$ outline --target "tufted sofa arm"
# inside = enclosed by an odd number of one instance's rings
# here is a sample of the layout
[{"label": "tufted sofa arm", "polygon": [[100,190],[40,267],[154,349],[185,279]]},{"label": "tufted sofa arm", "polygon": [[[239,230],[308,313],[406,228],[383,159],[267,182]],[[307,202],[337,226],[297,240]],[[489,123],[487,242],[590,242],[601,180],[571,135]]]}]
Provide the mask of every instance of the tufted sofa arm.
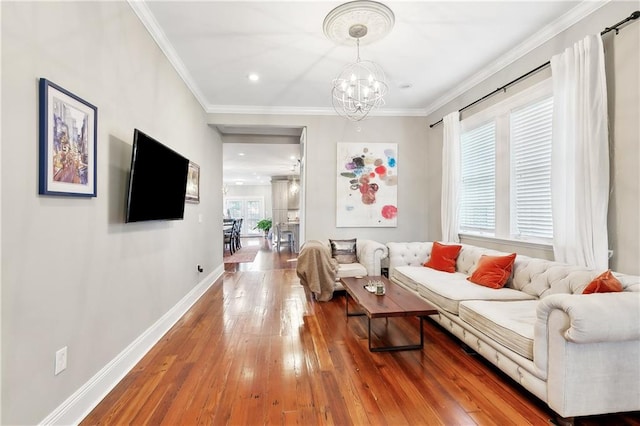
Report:
[{"label": "tufted sofa arm", "polygon": [[612,341],[640,340],[640,293],[626,291],[617,293],[604,293],[584,295],[556,294],[543,298],[538,305],[536,329],[542,333],[547,327],[549,316],[553,310],[562,310],[569,318],[569,328],[563,331],[562,334],[566,340],[575,343],[592,343]]},{"label": "tufted sofa arm", "polygon": [[[640,292],[625,291],[620,293],[609,293],[582,295],[560,294],[550,295],[541,299],[537,309],[537,318],[534,331],[534,363],[539,375],[547,380],[547,401],[550,407],[563,417],[569,417],[611,412],[634,411],[640,409]],[[581,397],[567,397],[571,395],[578,395]]]},{"label": "tufted sofa arm", "polygon": [[381,275],[381,261],[388,257],[388,250],[385,245],[373,240],[357,239],[356,244],[356,253],[358,260],[366,269],[368,275]]}]

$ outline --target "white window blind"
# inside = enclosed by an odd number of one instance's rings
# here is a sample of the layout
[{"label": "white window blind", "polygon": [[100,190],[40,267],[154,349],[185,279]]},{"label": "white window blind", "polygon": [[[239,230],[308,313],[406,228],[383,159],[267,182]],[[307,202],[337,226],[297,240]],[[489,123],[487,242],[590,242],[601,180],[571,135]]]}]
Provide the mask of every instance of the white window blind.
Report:
[{"label": "white window blind", "polygon": [[495,232],[495,192],[496,184],[495,180],[496,172],[495,136],[496,130],[495,122],[490,122],[465,133],[461,134],[461,175],[462,181],[460,211],[460,229],[483,232]]},{"label": "white window blind", "polygon": [[514,111],[510,115],[511,163],[511,231],[512,235],[520,240],[524,237],[553,238],[553,227],[551,205],[551,157],[553,97],[549,97]]}]

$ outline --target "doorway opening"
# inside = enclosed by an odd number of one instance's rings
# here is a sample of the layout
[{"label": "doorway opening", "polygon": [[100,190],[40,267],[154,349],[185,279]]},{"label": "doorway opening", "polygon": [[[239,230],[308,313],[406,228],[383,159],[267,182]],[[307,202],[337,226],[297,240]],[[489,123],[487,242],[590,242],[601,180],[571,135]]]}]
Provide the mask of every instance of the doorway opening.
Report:
[{"label": "doorway opening", "polygon": [[[298,251],[299,247],[304,240],[304,203],[305,198],[304,171],[306,132],[304,127],[229,125],[215,125],[222,136],[223,157],[222,161],[223,177],[223,216],[227,219],[243,219],[241,236],[245,238],[267,238],[275,241],[273,235],[278,225],[286,225],[295,230],[296,238],[294,250]],[[266,219],[271,220],[273,227],[266,233],[257,227],[258,222]]]}]

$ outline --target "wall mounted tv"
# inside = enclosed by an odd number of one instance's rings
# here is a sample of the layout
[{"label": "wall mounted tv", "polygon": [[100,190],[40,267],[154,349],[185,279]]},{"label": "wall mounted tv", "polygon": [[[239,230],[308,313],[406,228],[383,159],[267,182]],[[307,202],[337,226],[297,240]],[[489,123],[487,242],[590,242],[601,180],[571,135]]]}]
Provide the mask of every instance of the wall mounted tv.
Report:
[{"label": "wall mounted tv", "polygon": [[136,128],[134,134],[132,157],[127,200],[126,217],[126,222],[133,222],[157,220],[170,220],[183,219],[184,215],[186,189],[189,160]]}]

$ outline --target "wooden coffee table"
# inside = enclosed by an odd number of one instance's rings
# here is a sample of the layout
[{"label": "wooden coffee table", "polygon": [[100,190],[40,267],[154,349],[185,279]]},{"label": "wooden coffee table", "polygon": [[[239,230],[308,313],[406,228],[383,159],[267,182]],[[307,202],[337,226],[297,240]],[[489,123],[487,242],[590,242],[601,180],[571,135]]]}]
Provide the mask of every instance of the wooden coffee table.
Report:
[{"label": "wooden coffee table", "polygon": [[[340,278],[346,292],[346,316],[361,316],[366,315],[368,319],[368,334],[369,348],[370,352],[396,351],[420,349],[424,348],[423,327],[423,317],[438,313],[437,309],[425,300],[382,276],[366,276],[362,278]],[[416,344],[400,346],[394,346],[372,347],[371,336],[371,318],[405,317],[406,316],[418,316],[420,324],[420,343]],[[371,280],[375,281],[380,280],[384,282],[385,288],[385,295],[377,295],[368,291],[364,287]],[[361,307],[361,312],[349,312],[349,295]]]}]

